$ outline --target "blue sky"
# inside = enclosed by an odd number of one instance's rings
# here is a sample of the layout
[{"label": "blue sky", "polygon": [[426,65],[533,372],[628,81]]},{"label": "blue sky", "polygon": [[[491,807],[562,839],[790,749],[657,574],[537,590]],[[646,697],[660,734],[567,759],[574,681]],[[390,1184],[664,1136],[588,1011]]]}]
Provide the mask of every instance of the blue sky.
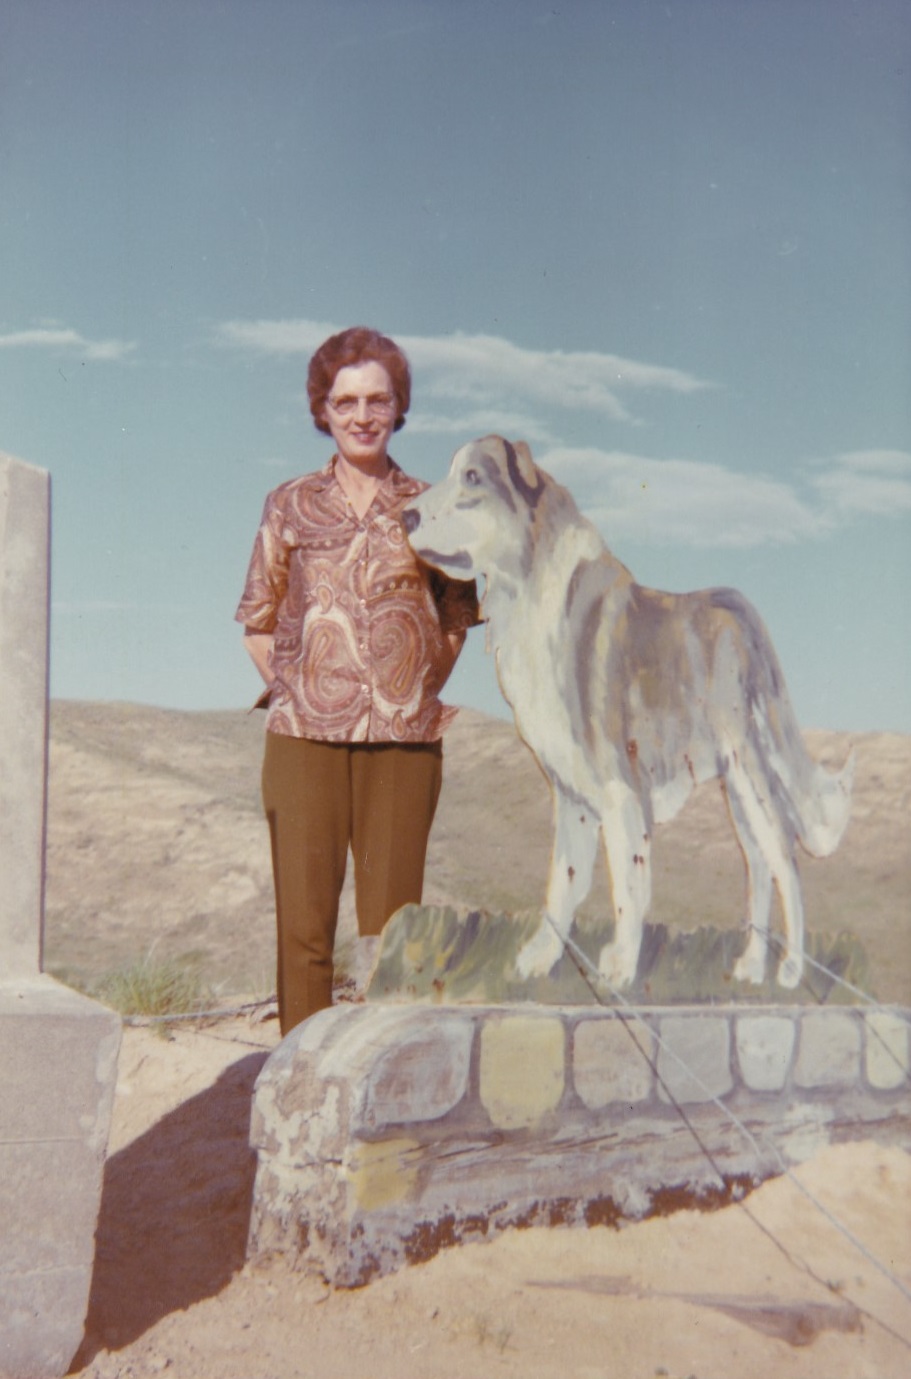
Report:
[{"label": "blue sky", "polygon": [[[4,0],[0,23],[0,448],[51,470],[54,490],[52,693],[193,708],[243,706],[257,687],[232,620],[265,492],[285,478],[323,465],[329,451],[311,425],[302,387],[309,353],[330,330],[363,321],[394,335],[408,349],[415,375],[414,409],[392,452],[409,472],[438,479],[460,443],[491,430],[529,441],[539,462],[566,483],[640,581],[671,589],[734,584],[755,602],[774,636],[800,719],[807,726],[911,731],[911,14],[905,0],[573,0],[557,5],[525,0],[115,0]],[[473,634],[447,698],[504,713],[481,631]]]}]

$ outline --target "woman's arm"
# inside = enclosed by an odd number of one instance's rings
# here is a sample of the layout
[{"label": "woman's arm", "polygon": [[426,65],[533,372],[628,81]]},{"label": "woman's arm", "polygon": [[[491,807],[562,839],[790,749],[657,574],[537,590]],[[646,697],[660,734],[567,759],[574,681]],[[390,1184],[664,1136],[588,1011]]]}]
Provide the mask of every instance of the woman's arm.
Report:
[{"label": "woman's arm", "polygon": [[272,667],[272,662],[274,643],[274,634],[256,633],[246,632],[244,638],[244,645],[266,685],[271,685],[274,677]]},{"label": "woman's arm", "polygon": [[465,641],[466,635],[465,631],[459,630],[444,634],[444,658],[442,663],[439,667],[440,677],[437,692],[441,690],[449,678]]}]

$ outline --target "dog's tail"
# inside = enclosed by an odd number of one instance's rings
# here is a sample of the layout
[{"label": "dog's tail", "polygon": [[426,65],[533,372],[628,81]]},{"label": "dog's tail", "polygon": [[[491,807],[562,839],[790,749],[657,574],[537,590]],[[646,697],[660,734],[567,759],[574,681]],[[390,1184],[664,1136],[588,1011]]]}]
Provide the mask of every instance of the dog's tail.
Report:
[{"label": "dog's tail", "polygon": [[844,765],[835,771],[810,756],[783,684],[779,683],[778,697],[772,713],[768,713],[768,705],[753,705],[753,720],[761,745],[761,753],[778,784],[779,799],[784,797],[796,837],[811,856],[822,858],[829,856],[837,849],[850,818],[855,767],[855,752],[852,746]]},{"label": "dog's tail", "polygon": [[811,787],[802,803],[801,812],[803,827],[799,835],[802,846],[814,857],[828,857],[838,847],[850,817],[855,766],[855,753],[853,747],[841,771],[831,771],[819,763],[811,761]]},{"label": "dog's tail", "polygon": [[714,591],[714,605],[736,611],[747,643],[749,668],[747,695],[753,742],[762,771],[789,819],[795,836],[810,855],[821,858],[831,855],[838,846],[849,821],[856,759],[853,747],[840,770],[832,770],[810,757],[793,709],[778,659],[761,618],[746,600],[731,591]]}]

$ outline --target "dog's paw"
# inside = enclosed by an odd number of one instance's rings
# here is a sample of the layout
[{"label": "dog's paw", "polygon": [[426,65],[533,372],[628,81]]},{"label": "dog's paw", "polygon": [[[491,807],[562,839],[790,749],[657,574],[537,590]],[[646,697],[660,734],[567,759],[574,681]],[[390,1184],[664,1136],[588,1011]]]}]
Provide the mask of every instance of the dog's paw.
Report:
[{"label": "dog's paw", "polygon": [[548,974],[563,954],[564,944],[545,917],[536,933],[521,947],[516,959],[516,967],[519,977],[523,980]]},{"label": "dog's paw", "polygon": [[609,944],[602,949],[599,959],[598,967],[599,975],[610,988],[621,988],[629,986],[635,978],[638,962],[638,952],[631,952],[617,944]]},{"label": "dog's paw", "polygon": [[777,984],[786,989],[793,990],[798,986],[803,975],[803,959],[801,954],[787,954],[779,966],[776,977]]},{"label": "dog's paw", "polygon": [[737,981],[754,985],[760,985],[764,982],[765,970],[764,954],[760,953],[753,953],[749,949],[738,959],[733,968],[733,978]]}]

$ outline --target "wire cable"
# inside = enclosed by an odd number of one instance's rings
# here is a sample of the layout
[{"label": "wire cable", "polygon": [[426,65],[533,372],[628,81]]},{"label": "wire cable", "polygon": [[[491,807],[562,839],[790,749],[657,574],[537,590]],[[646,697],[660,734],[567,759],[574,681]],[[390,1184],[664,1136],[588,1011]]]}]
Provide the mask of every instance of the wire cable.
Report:
[{"label": "wire cable", "polygon": [[[755,1152],[760,1163],[764,1160],[759,1141],[744,1123],[701,1079],[642,1016],[638,1011],[600,972],[572,939],[567,937],[565,944],[600,1005],[606,1006],[598,988],[603,985],[614,999],[640,1024],[671,1059],[676,1062],[744,1137]],[[853,1247],[857,1250],[911,1303],[911,1290],[797,1178],[776,1146],[763,1137],[765,1147],[774,1159],[780,1170]],[[662,1079],[662,1085],[672,1105],[692,1133],[692,1127],[681,1106]],[[694,1139],[715,1173],[722,1176],[713,1157],[706,1149],[700,1137],[694,1134]],[[657,1068],[652,1060],[635,1039],[632,1040],[658,1077]],[[556,924],[545,911],[545,919],[560,937]],[[776,1242],[785,1254],[789,1254],[785,1247]],[[752,1220],[756,1220],[752,1213],[748,1213]],[[757,1222],[768,1236],[768,1231]]]}]

